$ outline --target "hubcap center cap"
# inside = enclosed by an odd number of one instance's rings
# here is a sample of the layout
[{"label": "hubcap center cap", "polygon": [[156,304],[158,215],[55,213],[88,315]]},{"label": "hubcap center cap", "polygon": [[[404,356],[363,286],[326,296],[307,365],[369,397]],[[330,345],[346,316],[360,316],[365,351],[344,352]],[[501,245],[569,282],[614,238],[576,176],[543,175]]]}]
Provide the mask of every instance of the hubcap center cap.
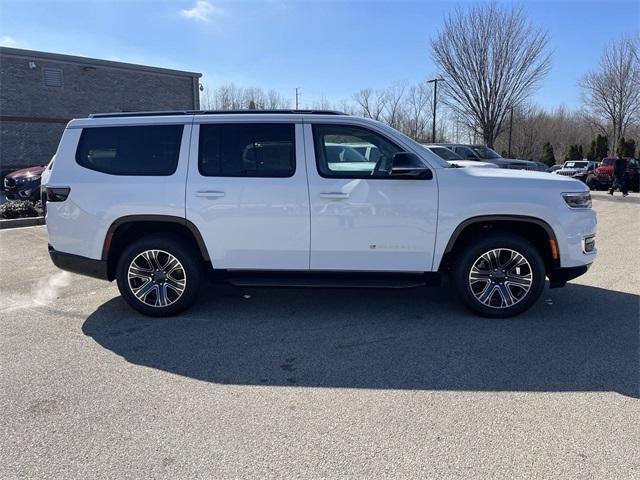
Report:
[{"label": "hubcap center cap", "polygon": [[491,274],[491,278],[497,281],[502,281],[504,280],[506,276],[504,272],[499,271]]},{"label": "hubcap center cap", "polygon": [[164,272],[160,271],[157,271],[152,274],[152,278],[153,282],[157,283],[161,283],[165,281],[166,279],[166,275]]}]

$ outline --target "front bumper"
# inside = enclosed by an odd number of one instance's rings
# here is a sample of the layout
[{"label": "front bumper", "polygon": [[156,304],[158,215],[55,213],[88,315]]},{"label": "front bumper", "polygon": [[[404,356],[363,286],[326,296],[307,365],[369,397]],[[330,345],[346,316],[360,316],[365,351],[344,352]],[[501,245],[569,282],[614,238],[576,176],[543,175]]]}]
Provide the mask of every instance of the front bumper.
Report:
[{"label": "front bumper", "polygon": [[564,287],[568,281],[576,278],[586,273],[592,264],[582,265],[583,266],[561,268],[553,269],[547,272],[547,275],[550,281],[550,288],[557,288]]},{"label": "front bumper", "polygon": [[6,182],[4,188],[6,197],[11,200],[30,200],[36,198],[40,198],[40,181],[27,182],[19,184],[9,185],[8,186]]},{"label": "front bumper", "polygon": [[108,276],[107,261],[92,259],[85,257],[57,251],[49,244],[49,254],[53,263],[59,268],[66,271],[103,280],[109,280]]}]

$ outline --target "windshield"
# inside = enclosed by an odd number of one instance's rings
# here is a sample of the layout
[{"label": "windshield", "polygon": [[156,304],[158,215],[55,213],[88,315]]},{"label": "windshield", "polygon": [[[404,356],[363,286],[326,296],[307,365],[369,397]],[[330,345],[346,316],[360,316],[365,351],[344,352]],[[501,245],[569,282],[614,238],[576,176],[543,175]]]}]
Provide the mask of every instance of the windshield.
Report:
[{"label": "windshield", "polygon": [[569,161],[564,164],[564,168],[586,168],[588,164],[588,162],[574,161]]},{"label": "windshield", "polygon": [[602,161],[602,165],[606,166],[610,166],[614,164],[615,160],[616,159],[605,159]]},{"label": "windshield", "polygon": [[477,147],[472,147],[472,148],[480,158],[485,159],[497,159],[502,158],[501,156],[492,149],[484,146],[475,146]]},{"label": "windshield", "polygon": [[429,150],[445,160],[464,160],[454,152],[444,147],[428,147],[428,151]]}]

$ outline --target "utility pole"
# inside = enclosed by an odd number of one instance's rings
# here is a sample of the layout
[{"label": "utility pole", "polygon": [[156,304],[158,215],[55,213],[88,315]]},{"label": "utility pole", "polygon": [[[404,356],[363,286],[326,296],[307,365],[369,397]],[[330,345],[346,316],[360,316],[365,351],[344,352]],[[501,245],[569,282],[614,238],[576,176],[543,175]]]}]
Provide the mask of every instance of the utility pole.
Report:
[{"label": "utility pole", "polygon": [[295,109],[298,110],[299,108],[299,98],[301,94],[300,89],[301,88],[297,87],[295,89]]},{"label": "utility pole", "polygon": [[508,157],[511,158],[512,156],[512,138],[513,118],[513,107],[511,107],[510,114],[509,130],[508,145]]},{"label": "utility pole", "polygon": [[432,136],[432,143],[435,143],[436,139],[436,118],[437,96],[437,86],[439,81],[444,81],[444,79],[440,78],[430,80],[426,83],[434,83],[433,106],[433,113]]}]

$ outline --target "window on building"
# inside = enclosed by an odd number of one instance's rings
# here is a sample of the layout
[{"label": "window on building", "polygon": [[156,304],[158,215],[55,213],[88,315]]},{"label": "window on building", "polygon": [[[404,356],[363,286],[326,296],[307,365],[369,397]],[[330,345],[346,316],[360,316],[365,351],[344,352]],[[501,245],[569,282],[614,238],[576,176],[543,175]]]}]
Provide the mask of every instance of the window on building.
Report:
[{"label": "window on building", "polygon": [[173,174],[177,167],[183,130],[183,125],[153,125],[149,126],[130,126],[85,128],[82,133],[76,154],[77,163],[86,168],[113,175],[156,176],[165,176]]},{"label": "window on building", "polygon": [[43,75],[44,85],[48,87],[54,87],[58,88],[63,87],[63,72],[61,69],[49,68],[43,68]]},{"label": "window on building", "polygon": [[278,124],[274,123],[246,124],[200,124],[199,152],[198,159],[200,173],[205,176],[240,177],[291,177],[295,171],[295,135],[294,124]]}]

